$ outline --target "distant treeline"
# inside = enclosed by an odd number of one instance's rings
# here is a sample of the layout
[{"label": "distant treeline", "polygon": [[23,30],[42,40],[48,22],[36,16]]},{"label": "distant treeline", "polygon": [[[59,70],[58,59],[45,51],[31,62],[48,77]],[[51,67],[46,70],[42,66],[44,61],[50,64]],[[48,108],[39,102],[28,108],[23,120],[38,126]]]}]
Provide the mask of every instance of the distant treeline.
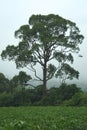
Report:
[{"label": "distant treeline", "polygon": [[59,87],[52,87],[49,89],[48,89],[45,97],[43,97],[42,89],[42,85],[37,86],[34,88],[27,88],[26,90],[26,87],[23,83],[22,81],[16,79],[21,79],[17,77],[19,76],[15,76],[10,80],[8,80],[1,72],[0,74],[0,106],[37,106],[49,106],[47,105],[54,106],[62,105],[69,106],[87,106],[87,93],[82,91],[81,89],[76,86],[76,84],[72,84],[68,85],[64,83]]}]

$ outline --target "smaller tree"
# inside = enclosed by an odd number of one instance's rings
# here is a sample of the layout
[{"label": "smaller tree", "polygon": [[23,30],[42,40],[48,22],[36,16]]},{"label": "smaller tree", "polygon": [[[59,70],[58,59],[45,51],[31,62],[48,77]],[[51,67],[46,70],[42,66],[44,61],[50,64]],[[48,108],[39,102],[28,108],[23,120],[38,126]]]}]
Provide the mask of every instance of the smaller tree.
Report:
[{"label": "smaller tree", "polygon": [[9,86],[9,81],[2,72],[1,74],[0,72],[0,93],[4,92],[8,92],[10,87]]},{"label": "smaller tree", "polygon": [[59,98],[63,101],[64,100],[70,100],[68,99],[72,98],[73,94],[74,95],[76,94],[74,93],[81,92],[81,89],[80,88],[75,85],[77,84],[72,84],[68,85],[64,83],[59,87],[59,95],[58,93]]},{"label": "smaller tree", "polygon": [[19,84],[22,85],[26,85],[27,82],[31,79],[32,79],[31,76],[26,74],[27,73],[22,71],[18,73],[20,74],[18,76],[19,82]]},{"label": "smaller tree", "polygon": [[21,85],[22,89],[24,89],[27,83],[31,78],[32,80],[31,76],[26,74],[26,72],[21,71],[20,70],[19,75],[15,75],[11,80],[10,83],[12,87],[13,90],[15,88],[19,85]]}]

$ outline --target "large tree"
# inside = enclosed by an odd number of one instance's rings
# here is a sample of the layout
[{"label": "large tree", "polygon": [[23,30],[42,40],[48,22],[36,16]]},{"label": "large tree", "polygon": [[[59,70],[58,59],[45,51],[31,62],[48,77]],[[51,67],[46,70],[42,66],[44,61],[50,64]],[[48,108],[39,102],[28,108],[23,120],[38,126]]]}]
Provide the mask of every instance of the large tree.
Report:
[{"label": "large tree", "polygon": [[[16,32],[15,30],[15,37],[19,38],[20,40],[18,45],[16,46],[12,45],[8,45],[1,55],[3,59],[7,58],[10,60],[14,60],[16,64],[17,68],[22,67],[31,67],[32,70],[35,74],[36,78],[42,81],[43,83],[43,95],[47,94],[46,93],[46,87],[47,81],[51,79],[53,76],[60,77],[64,77],[64,79],[68,78],[72,79],[73,77],[78,78],[79,74],[80,73],[73,68],[72,68],[70,64],[67,63],[73,63],[74,59],[73,57],[73,53],[78,52],[79,52],[79,44],[81,44],[83,40],[84,36],[80,34],[80,30],[79,29],[74,22],[71,21],[63,18],[58,15],[50,14],[48,15],[32,15],[29,20],[29,23],[26,25],[21,26]],[[43,74],[43,78],[41,79],[37,74],[37,72],[35,68],[33,67],[37,64],[40,64],[42,67]],[[54,62],[54,60],[56,61],[58,62]]]}]

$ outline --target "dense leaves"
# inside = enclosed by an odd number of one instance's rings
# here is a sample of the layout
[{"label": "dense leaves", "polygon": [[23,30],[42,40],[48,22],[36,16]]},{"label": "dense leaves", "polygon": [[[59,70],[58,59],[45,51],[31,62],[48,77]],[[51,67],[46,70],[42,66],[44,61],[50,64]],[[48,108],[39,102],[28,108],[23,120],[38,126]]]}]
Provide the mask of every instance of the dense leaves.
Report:
[{"label": "dense leaves", "polygon": [[15,75],[11,80],[11,82],[15,84],[15,86],[16,88],[18,84],[21,85],[26,85],[29,80],[32,79],[31,76],[26,74],[26,72],[21,71],[20,70],[19,75]]},{"label": "dense leaves", "polygon": [[[29,20],[29,24],[21,26],[16,32],[15,30],[15,37],[18,37],[20,40],[19,44],[16,46],[13,45],[11,46],[6,47],[6,48],[2,53],[1,55],[3,59],[7,58],[9,60],[14,60],[18,69],[20,67],[25,67],[30,66],[35,74],[36,78],[37,78],[43,82],[43,95],[47,94],[46,93],[46,87],[47,81],[56,75],[56,77],[60,77],[62,78],[60,71],[64,71],[66,76],[66,80],[68,78],[72,79],[73,78],[78,78],[78,71],[69,66],[67,62],[73,63],[74,59],[73,57],[73,53],[78,52],[80,51],[79,44],[83,43],[82,42],[84,37],[80,34],[80,30],[79,29],[74,22],[71,21],[63,18],[58,15],[50,14],[48,15],[32,15]],[[36,71],[34,67],[38,62],[42,67],[43,74],[43,78],[42,79],[37,76]],[[55,65],[48,62],[53,60],[57,60],[57,64]]]},{"label": "dense leaves", "polygon": [[87,107],[19,107],[13,108],[15,107],[10,107],[8,108],[0,108],[0,129],[3,130],[87,130]]},{"label": "dense leaves", "polygon": [[[6,85],[9,86],[5,88],[1,86],[0,87],[0,91],[1,89],[4,91],[1,91],[0,96],[0,106],[21,106],[38,105],[47,105],[45,106],[52,105],[59,105],[64,104],[63,102],[67,100],[72,99],[72,98],[76,93],[81,92],[81,89],[79,88],[74,84],[69,85],[65,84],[63,84],[59,87],[58,88],[54,87],[53,87],[49,89],[47,89],[47,93],[45,97],[43,99],[43,93],[42,91],[43,85],[40,85],[36,87],[30,87],[30,86],[27,82],[28,80],[32,78],[28,75],[26,75],[26,73],[21,71],[20,73],[19,71],[19,75],[14,76],[10,81],[9,79],[9,84]],[[85,103],[82,105],[86,105]],[[73,104],[74,103],[70,104],[73,105]],[[27,88],[26,86],[27,84]]]},{"label": "dense leaves", "polygon": [[5,92],[3,91],[9,92],[9,88],[10,88],[9,84],[9,80],[3,75],[5,74],[0,73],[0,93]]}]

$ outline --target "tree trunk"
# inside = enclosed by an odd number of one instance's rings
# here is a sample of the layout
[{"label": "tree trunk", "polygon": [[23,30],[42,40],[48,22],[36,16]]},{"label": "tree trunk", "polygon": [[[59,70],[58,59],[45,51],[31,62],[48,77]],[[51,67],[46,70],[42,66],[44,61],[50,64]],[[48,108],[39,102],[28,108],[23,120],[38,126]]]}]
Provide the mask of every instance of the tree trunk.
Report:
[{"label": "tree trunk", "polygon": [[46,64],[45,62],[43,69],[43,91],[42,89],[43,93],[43,97],[47,96],[46,95],[46,86],[47,82],[46,77],[46,70],[47,72],[46,68]]}]

